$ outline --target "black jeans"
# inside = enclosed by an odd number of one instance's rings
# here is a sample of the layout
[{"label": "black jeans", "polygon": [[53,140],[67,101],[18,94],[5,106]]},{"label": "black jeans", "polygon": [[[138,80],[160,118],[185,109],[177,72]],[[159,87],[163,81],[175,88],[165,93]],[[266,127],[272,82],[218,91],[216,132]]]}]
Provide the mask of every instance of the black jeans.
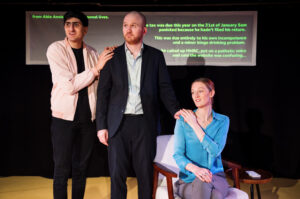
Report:
[{"label": "black jeans", "polygon": [[54,199],[67,199],[67,182],[71,172],[72,172],[72,199],[83,199],[85,190],[86,180],[86,171],[88,164],[89,158],[91,154],[95,140],[96,136],[96,131],[95,124],[91,122],[82,123],[73,121],[68,121],[56,118],[53,117],[51,127],[53,149],[54,167],[54,176],[53,189]]}]

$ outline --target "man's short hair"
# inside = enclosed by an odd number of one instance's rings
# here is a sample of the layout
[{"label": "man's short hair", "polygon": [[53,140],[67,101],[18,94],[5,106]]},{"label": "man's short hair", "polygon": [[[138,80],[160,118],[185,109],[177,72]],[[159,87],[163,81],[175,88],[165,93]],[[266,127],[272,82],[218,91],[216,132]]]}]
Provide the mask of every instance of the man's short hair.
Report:
[{"label": "man's short hair", "polygon": [[132,11],[128,13],[127,13],[124,18],[128,15],[131,14],[139,15],[141,17],[143,24],[144,28],[145,27],[147,23],[145,15],[140,12],[136,11]]},{"label": "man's short hair", "polygon": [[88,19],[86,15],[79,11],[73,10],[71,11],[69,11],[65,13],[64,18],[64,24],[68,19],[73,18],[78,18],[81,22],[84,27],[88,27]]}]

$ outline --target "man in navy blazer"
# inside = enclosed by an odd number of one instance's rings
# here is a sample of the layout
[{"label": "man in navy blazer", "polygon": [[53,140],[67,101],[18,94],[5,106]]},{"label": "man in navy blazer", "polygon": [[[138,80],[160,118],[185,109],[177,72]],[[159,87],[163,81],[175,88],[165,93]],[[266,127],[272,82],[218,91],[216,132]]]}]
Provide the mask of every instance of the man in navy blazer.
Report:
[{"label": "man in navy blazer", "polygon": [[173,115],[175,119],[179,119],[179,104],[175,96],[162,52],[143,43],[143,38],[147,31],[146,26],[146,19],[144,15],[138,12],[133,11],[128,13],[124,18],[123,23],[123,35],[126,42],[115,49],[113,58],[109,61],[101,72],[98,87],[96,115],[97,133],[100,142],[108,146],[108,152],[109,168],[111,179],[111,199],[125,199],[127,194],[126,179],[131,166],[135,172],[138,183],[138,194],[140,199],[150,199],[152,194],[152,187],[153,169],[152,164],[156,151],[156,136],[159,132],[159,98],[161,100],[169,112]]}]

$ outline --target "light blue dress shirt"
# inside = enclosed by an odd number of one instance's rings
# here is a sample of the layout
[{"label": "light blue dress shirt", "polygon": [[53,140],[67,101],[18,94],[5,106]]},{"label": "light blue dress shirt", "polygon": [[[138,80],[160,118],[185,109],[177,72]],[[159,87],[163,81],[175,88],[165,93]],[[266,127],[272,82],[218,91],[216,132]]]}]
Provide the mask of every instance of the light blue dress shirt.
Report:
[{"label": "light blue dress shirt", "polygon": [[137,56],[135,60],[134,57],[129,50],[125,44],[125,48],[126,58],[127,63],[128,79],[128,90],[129,90],[126,108],[125,110],[125,114],[143,114],[143,112],[140,95],[140,91],[141,73],[142,58],[143,44],[142,45],[141,50],[139,54]]},{"label": "light blue dress shirt", "polygon": [[225,145],[228,131],[229,127],[229,119],[227,116],[216,113],[212,110],[213,121],[203,130],[205,133],[202,143],[198,138],[193,130],[190,125],[186,123],[182,117],[176,121],[175,131],[174,150],[174,154],[173,156],[180,170],[179,176],[184,182],[188,183],[193,182],[196,176],[191,172],[185,169],[185,168],[188,163],[192,163],[202,168],[209,169],[213,174],[224,171],[221,157],[221,153]]}]

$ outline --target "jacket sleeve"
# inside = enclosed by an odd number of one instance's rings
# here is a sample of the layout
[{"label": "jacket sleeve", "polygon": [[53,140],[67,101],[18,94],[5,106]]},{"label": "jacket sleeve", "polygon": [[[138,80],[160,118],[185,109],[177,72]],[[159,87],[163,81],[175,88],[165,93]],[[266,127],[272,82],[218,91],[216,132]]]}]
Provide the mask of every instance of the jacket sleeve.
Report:
[{"label": "jacket sleeve", "polygon": [[96,123],[97,131],[108,128],[107,123],[107,116],[109,101],[110,95],[110,91],[112,86],[111,67],[111,60],[109,60],[101,71],[101,73],[98,84],[97,93],[96,115]]},{"label": "jacket sleeve", "polygon": [[70,56],[67,51],[63,49],[63,47],[56,43],[52,43],[48,48],[47,53],[47,57],[52,75],[53,87],[59,87],[59,88],[64,90],[64,92],[73,95],[93,82],[96,76],[95,70],[94,68],[90,69],[87,69],[81,73],[77,74],[73,72],[69,69],[69,62]]},{"label": "jacket sleeve", "polygon": [[159,90],[161,99],[168,111],[174,116],[174,115],[180,108],[179,104],[175,95],[169,75],[165,61],[165,59],[163,53],[160,52],[159,57]]}]

